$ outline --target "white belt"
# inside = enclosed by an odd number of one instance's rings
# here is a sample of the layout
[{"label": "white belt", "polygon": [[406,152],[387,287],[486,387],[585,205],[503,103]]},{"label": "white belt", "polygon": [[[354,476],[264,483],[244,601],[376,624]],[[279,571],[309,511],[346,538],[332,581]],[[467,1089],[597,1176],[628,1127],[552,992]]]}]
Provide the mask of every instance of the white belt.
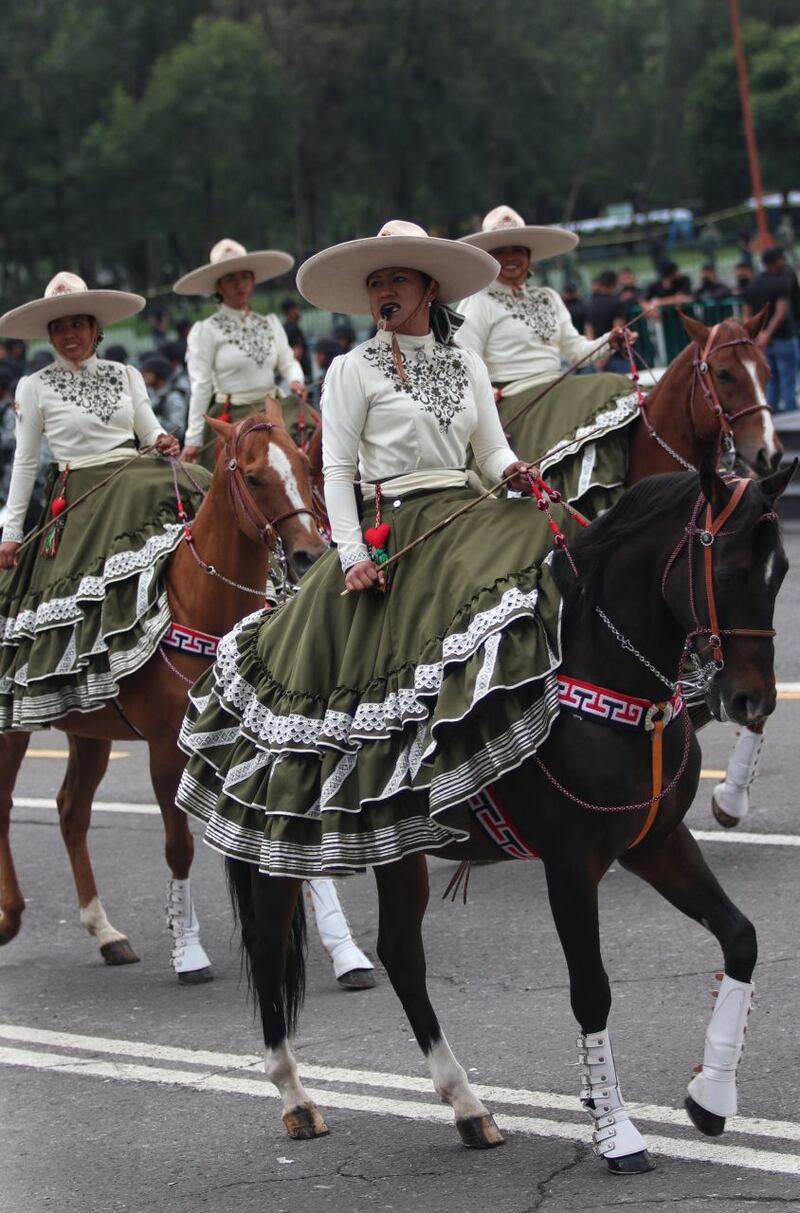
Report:
[{"label": "white belt", "polygon": [[[469,472],[463,469],[420,469],[415,471],[386,478],[380,481],[381,488],[384,495],[400,496],[419,491],[453,488],[469,487],[480,491],[481,487],[480,482],[473,472]],[[375,484],[368,482],[361,482],[362,495],[365,501],[372,501],[375,497]]]},{"label": "white belt", "polygon": [[137,456],[137,451],[135,447],[130,446],[123,448],[115,448],[107,452],[83,455],[63,462],[58,463],[59,471],[64,471],[68,463],[70,470],[89,468],[100,465],[125,462]]},{"label": "white belt", "polygon": [[263,403],[266,396],[281,396],[286,394],[273,386],[254,390],[245,392],[229,393],[215,392],[215,402],[221,404],[229,403],[233,405],[246,405]]}]

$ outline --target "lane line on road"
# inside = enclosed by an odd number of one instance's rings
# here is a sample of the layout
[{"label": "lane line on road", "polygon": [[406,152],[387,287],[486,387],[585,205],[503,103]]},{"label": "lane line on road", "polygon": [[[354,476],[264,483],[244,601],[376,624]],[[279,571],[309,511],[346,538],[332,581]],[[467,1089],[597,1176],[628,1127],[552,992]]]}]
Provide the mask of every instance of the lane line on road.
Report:
[{"label": "lane line on road", "polygon": [[[149,1042],[59,1032],[20,1025],[0,1023],[0,1039],[21,1043],[142,1059],[147,1061],[180,1063],[222,1070],[235,1070],[249,1072],[263,1079],[263,1059],[257,1055],[237,1054],[206,1050],[192,1050],[177,1046],[164,1046]],[[432,1087],[430,1078],[385,1072],[337,1067],[300,1062],[303,1079],[366,1086],[431,1095]],[[577,1105],[577,1096],[474,1083],[472,1087],[479,1098],[498,1103],[522,1105],[583,1116]],[[738,1117],[730,1123],[730,1132],[800,1142],[800,1123],[752,1117]],[[628,1102],[629,1111],[640,1119],[687,1128],[687,1118],[684,1110],[638,1102]]]},{"label": "lane line on road", "polygon": [[[29,748],[26,752],[26,758],[54,759],[69,757],[69,749],[63,749],[35,748]],[[123,759],[130,757],[130,752],[112,750],[109,755],[110,760]]]},{"label": "lane line on road", "polygon": [[[186,1088],[196,1091],[240,1095],[278,1100],[277,1092],[263,1081],[130,1063],[73,1060],[65,1055],[0,1046],[0,1064],[80,1077],[94,1077],[106,1080]],[[665,1157],[788,1175],[800,1175],[800,1156],[782,1152],[759,1150],[739,1145],[725,1146],[707,1142],[648,1134],[648,1148]],[[439,1105],[312,1088],[307,1093],[320,1107],[362,1112],[413,1120],[452,1124],[452,1111]],[[525,1135],[588,1142],[588,1127],[540,1118],[500,1114],[495,1117],[500,1128]]]},{"label": "lane line on road", "polygon": [[[729,844],[800,847],[800,835],[782,834],[768,834],[725,831],[721,829],[709,831],[695,830],[690,831],[698,841],[709,842],[721,842]],[[133,814],[159,816],[160,812],[158,805],[138,802],[96,801],[93,806],[93,811],[117,814]],[[14,797],[14,805],[18,808],[43,809],[56,810],[55,799],[46,797]],[[709,777],[716,777],[716,772],[710,772]]]}]

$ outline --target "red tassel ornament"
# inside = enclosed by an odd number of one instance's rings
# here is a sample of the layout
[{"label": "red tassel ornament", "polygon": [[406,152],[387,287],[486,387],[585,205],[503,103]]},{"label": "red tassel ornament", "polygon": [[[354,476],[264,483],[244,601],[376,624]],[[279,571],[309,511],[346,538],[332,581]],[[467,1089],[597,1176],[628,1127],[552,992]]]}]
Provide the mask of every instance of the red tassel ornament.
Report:
[{"label": "red tassel ornament", "polygon": [[67,507],[68,503],[65,495],[69,470],[68,466],[63,474],[60,492],[52,501],[50,505],[51,522],[44,534],[40,551],[44,558],[53,559],[57,554],[60,544],[60,539],[66,520],[62,516]]}]

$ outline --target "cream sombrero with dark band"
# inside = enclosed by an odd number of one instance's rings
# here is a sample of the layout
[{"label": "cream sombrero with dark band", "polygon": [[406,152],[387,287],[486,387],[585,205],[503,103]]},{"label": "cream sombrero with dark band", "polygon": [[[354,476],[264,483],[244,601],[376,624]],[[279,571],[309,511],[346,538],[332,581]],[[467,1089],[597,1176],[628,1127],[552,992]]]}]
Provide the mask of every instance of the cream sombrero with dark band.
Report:
[{"label": "cream sombrero with dark band", "polygon": [[48,338],[48,326],[52,321],[66,316],[87,315],[92,317],[103,327],[132,316],[144,308],[146,300],[138,294],[106,289],[89,289],[83,279],[73,273],[62,271],[55,275],[47,285],[43,297],[13,309],[0,317],[0,336],[21,339]]},{"label": "cream sombrero with dark band", "polygon": [[488,286],[498,276],[498,263],[481,249],[469,247],[459,241],[430,237],[422,227],[403,220],[391,220],[383,226],[377,236],[349,241],[319,252],[304,263],[297,274],[297,288],[305,299],[320,309],[356,315],[368,315],[370,311],[367,277],[376,271],[396,267],[416,270],[433,278],[439,283],[438,301],[445,304],[460,300]]},{"label": "cream sombrero with dark band", "polygon": [[484,217],[481,231],[461,238],[461,242],[490,252],[494,249],[512,246],[520,246],[529,249],[532,261],[539,261],[566,253],[578,244],[577,234],[560,227],[527,225],[520,214],[506,204],[495,208]]},{"label": "cream sombrero with dark band", "polygon": [[229,238],[224,238],[216,243],[210,251],[208,263],[184,275],[172,286],[175,293],[185,295],[209,295],[214,293],[217,282],[225,275],[242,271],[251,271],[257,284],[285,274],[294,264],[294,258],[288,253],[278,250],[261,250],[248,252],[242,244]]}]

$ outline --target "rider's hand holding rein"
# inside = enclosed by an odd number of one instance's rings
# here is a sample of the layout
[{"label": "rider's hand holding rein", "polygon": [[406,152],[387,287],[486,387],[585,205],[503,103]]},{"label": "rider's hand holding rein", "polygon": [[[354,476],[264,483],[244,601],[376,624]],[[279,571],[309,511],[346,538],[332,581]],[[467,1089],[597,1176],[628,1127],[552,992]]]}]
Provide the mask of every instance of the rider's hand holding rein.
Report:
[{"label": "rider's hand holding rein", "polygon": [[359,591],[375,589],[385,592],[388,584],[386,576],[372,560],[363,560],[351,566],[345,576],[345,586],[348,591]]},{"label": "rider's hand holding rein", "polygon": [[503,478],[506,482],[506,487],[518,492],[530,492],[530,475],[539,476],[539,471],[535,464],[517,460],[506,467],[503,473]]},{"label": "rider's hand holding rein", "polygon": [[8,541],[0,543],[0,569],[9,569],[15,567],[17,563],[17,554],[21,545],[17,542]]},{"label": "rider's hand holding rein", "polygon": [[625,355],[626,349],[626,340],[633,344],[638,340],[638,333],[627,326],[625,327],[616,327],[611,330],[608,340],[608,344],[611,350]]},{"label": "rider's hand holding rein", "polygon": [[158,435],[155,441],[154,446],[157,452],[162,455],[174,458],[178,457],[181,450],[179,441],[175,436],[165,433]]}]

